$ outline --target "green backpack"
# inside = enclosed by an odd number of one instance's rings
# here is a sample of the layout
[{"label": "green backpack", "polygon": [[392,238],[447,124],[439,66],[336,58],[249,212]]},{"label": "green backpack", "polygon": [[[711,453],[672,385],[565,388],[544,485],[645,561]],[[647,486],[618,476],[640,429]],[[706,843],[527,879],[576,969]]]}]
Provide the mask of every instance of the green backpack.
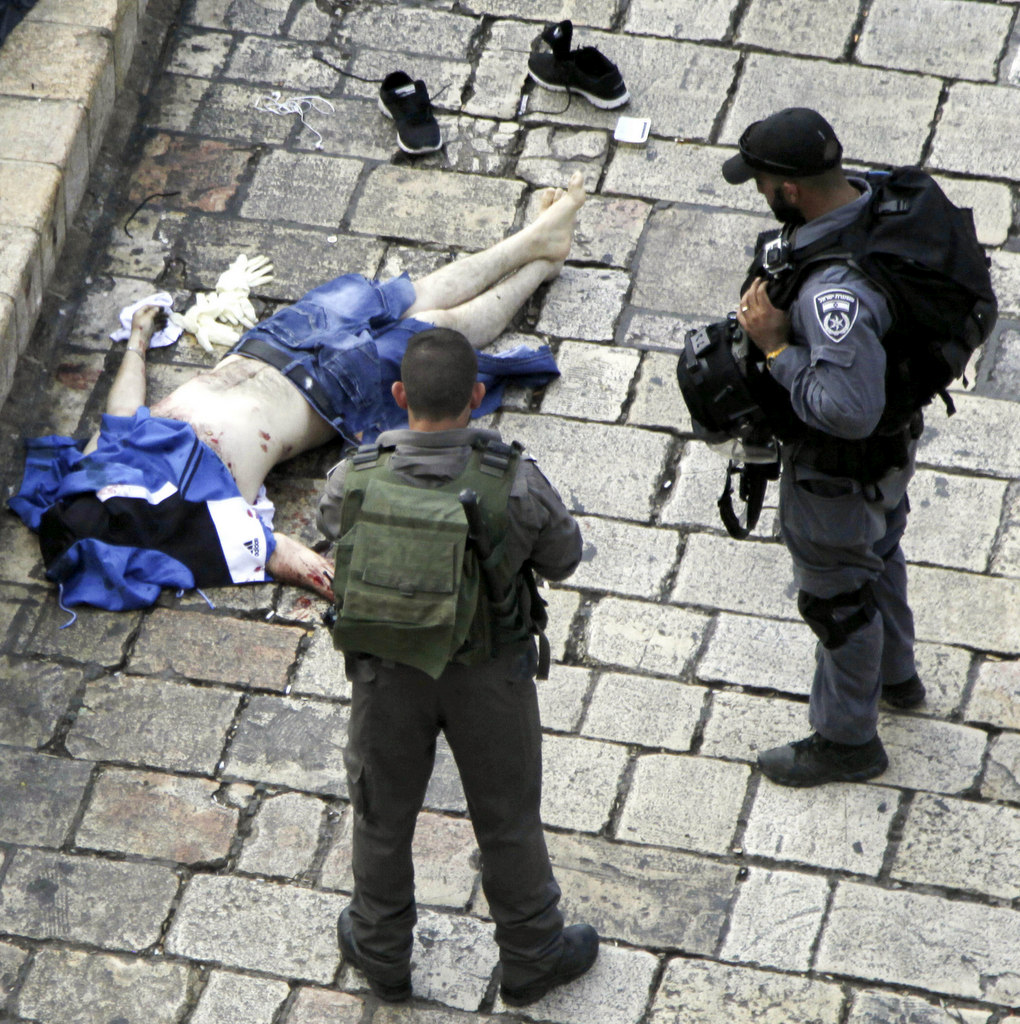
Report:
[{"label": "green backpack", "polygon": [[[389,467],[392,448],[364,445],[352,457],[346,473],[335,572],[336,617],[333,629],[334,646],[347,653],[366,653],[418,668],[437,679],[449,662],[476,664],[493,656],[499,644],[528,636],[531,626],[520,621],[515,579],[504,571],[508,499],[523,449],[482,438],[474,445],[462,475],[436,487],[399,478]],[[468,520],[458,494],[467,489],[473,490],[494,548],[484,567],[469,537]],[[501,570],[511,592],[510,614],[495,614],[485,577]]]}]

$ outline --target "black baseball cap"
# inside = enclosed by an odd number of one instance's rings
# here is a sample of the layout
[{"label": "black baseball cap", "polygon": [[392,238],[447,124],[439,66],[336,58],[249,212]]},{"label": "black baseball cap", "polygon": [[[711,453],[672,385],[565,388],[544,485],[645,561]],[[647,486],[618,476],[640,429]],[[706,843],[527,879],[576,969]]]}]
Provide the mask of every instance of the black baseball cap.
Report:
[{"label": "black baseball cap", "polygon": [[796,107],[784,109],[752,124],[744,131],[739,141],[739,153],[725,161],[722,168],[723,177],[730,184],[739,184],[748,181],[758,171],[794,177],[808,177],[832,169],[840,164],[842,147],[831,125],[813,109]]}]

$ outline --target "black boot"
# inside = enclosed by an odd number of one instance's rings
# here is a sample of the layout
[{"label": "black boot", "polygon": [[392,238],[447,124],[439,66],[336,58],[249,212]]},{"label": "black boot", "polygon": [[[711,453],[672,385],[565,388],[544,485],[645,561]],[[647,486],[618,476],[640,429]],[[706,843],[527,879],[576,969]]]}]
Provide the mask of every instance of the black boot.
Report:
[{"label": "black boot", "polygon": [[515,985],[502,982],[500,994],[506,1004],[517,1007],[527,1005],[541,998],[554,988],[578,978],[593,965],[598,955],[599,937],[594,928],[584,923],[565,928],[562,933],[562,946],[559,958],[554,967],[545,974],[525,984]]},{"label": "black boot", "polygon": [[878,735],[862,745],[841,744],[826,739],[816,732],[803,739],[761,752],[758,757],[759,767],[768,778],[781,785],[796,787],[808,787],[835,781],[862,781],[880,775],[888,767],[888,758]]},{"label": "black boot", "polygon": [[407,1000],[412,994],[410,969],[405,976],[396,980],[383,981],[373,977],[365,967],[356,941],[354,937],[348,907],[340,913],[337,928],[340,951],[345,962],[364,975],[372,992],[381,999],[388,1002],[401,1002]]},{"label": "black boot", "polygon": [[915,674],[903,683],[883,685],[881,689],[881,699],[891,706],[900,709],[911,709],[919,705],[925,700],[926,690],[918,675]]}]

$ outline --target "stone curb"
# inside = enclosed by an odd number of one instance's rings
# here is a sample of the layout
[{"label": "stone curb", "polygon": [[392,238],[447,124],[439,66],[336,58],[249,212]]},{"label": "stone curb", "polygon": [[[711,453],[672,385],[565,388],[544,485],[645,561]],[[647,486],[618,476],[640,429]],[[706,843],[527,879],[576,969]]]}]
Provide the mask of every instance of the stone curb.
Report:
[{"label": "stone curb", "polygon": [[68,230],[78,210],[133,55],[147,0],[39,0],[0,47],[0,136],[5,140],[0,166],[0,406],[9,392],[17,362],[31,338],[47,285],[51,279]]}]

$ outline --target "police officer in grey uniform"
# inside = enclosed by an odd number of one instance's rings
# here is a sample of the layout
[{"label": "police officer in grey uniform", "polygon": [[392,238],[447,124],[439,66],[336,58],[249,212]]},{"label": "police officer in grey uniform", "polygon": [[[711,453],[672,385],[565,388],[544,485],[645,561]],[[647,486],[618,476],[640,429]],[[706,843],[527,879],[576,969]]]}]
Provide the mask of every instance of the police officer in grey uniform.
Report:
[{"label": "police officer in grey uniform", "polygon": [[[905,436],[882,440],[906,449],[905,465],[890,468],[876,484],[862,484],[850,474],[830,472],[843,444],[872,437],[885,407],[885,353],[881,340],[893,320],[885,297],[864,275],[845,263],[831,262],[809,271],[787,311],[774,307],[762,278],[755,279],[741,298],[738,321],[765,357],[770,375],[788,391],[796,417],[814,431],[811,441],[795,441],[783,446],[779,517],[782,536],[792,556],[800,613],[819,638],[809,709],[811,736],[759,754],[761,771],[778,784],[797,786],[871,778],[883,773],[889,761],[877,732],[879,698],[899,708],[917,706],[926,694],[915,667],[913,617],[907,601],[906,568],[900,544],[908,513],[907,487],[913,472],[919,417]],[[794,251],[855,220],[869,200],[870,188],[865,180],[846,176],[841,167],[842,147],[829,123],[814,110],[790,107],[749,126],[740,139],[739,152],[723,164],[724,180],[735,185],[752,179],[779,221],[796,226],[790,241]]]},{"label": "police officer in grey uniform", "polygon": [[[394,1002],[411,995],[410,958],[416,916],[411,843],[433,765],[436,737],[443,730],[457,762],[482,859],[482,882],[500,951],[503,1000],[521,1006],[587,971],[598,955],[598,934],[586,924],[565,927],[558,906],[560,891],[552,872],[540,818],[542,762],[540,722],[534,678],[539,660],[531,637],[508,645],[480,666],[450,663],[436,681],[419,669],[367,655],[345,656],[353,697],[345,760],[354,815],[353,848],[354,894],[338,925],[343,957],[365,974],[375,994]],[[459,332],[441,328],[419,333],[409,343],[392,396],[408,413],[410,428],[383,432],[376,443],[394,447],[389,469],[422,486],[439,485],[462,475],[474,441],[482,435],[499,441],[499,433],[468,428],[469,417],[484,395],[473,348]],[[507,538],[509,567],[517,573],[527,560],[545,579],[560,580],[573,573],[583,552],[579,526],[533,460],[522,456],[509,496]],[[346,462],[333,469],[319,504],[318,526],[328,538],[339,538]],[[527,588],[520,588],[528,622]]]}]

